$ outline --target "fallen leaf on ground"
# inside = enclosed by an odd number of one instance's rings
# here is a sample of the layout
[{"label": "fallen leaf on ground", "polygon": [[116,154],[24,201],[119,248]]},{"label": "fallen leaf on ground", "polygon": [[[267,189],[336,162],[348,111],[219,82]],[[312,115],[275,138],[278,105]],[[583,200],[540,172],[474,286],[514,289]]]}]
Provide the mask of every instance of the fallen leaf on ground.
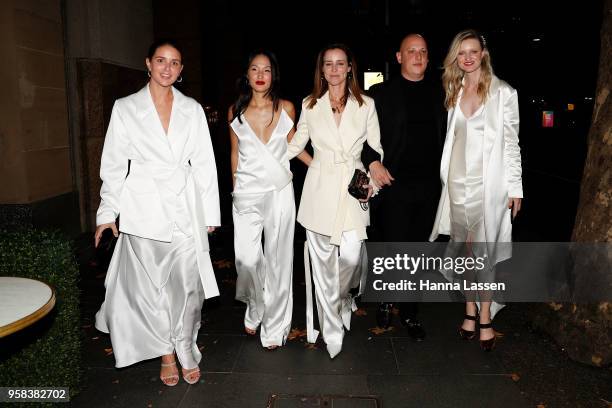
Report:
[{"label": "fallen leaf on ground", "polygon": [[305,343],[305,348],[311,350],[316,350],[319,348],[316,345],[316,343]]},{"label": "fallen leaf on ground", "polygon": [[366,310],[362,308],[359,308],[353,313],[357,316],[365,316],[367,315],[367,311]]},{"label": "fallen leaf on ground", "polygon": [[602,356],[592,355],[591,360],[593,364],[597,366],[601,366],[602,360]]},{"label": "fallen leaf on ground", "polygon": [[109,356],[113,354],[113,349],[111,348],[105,348],[104,351],[105,352],[107,356]]},{"label": "fallen leaf on ground", "polygon": [[233,266],[233,262],[231,260],[223,259],[222,260],[218,260],[213,262],[213,265],[220,269],[228,269],[232,267]]},{"label": "fallen leaf on ground", "polygon": [[394,330],[394,329],[393,325],[386,329],[385,328],[381,328],[377,326],[377,327],[367,329],[370,331],[370,332],[376,335],[378,335],[382,334],[386,332],[389,332]]},{"label": "fallen leaf on ground", "polygon": [[306,337],[307,334],[305,329],[303,330],[301,330],[297,328],[293,328],[288,335],[287,338],[289,341],[297,339],[297,338]]},{"label": "fallen leaf on ground", "polygon": [[514,382],[518,382],[520,380],[520,376],[516,373],[512,373],[511,375],[510,373],[510,377]]}]

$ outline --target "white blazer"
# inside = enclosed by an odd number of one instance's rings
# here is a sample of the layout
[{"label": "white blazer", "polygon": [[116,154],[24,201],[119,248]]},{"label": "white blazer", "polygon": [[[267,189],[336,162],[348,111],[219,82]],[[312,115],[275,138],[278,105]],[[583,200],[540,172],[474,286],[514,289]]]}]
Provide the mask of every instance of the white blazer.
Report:
[{"label": "white blazer", "polygon": [[289,158],[293,158],[305,149],[308,139],[312,141],[314,155],[305,179],[297,219],[306,229],[331,237],[331,243],[338,246],[343,231],[356,230],[361,239],[367,239],[366,228],[369,223],[369,212],[362,209],[358,200],[348,194],[348,185],[356,168],[365,170],[361,160],[361,152],[365,141],[383,157],[378,119],[373,99],[363,95],[364,103],[361,107],[354,97],[349,97],[338,128],[335,122],[327,91],[317,102],[313,108],[309,109],[305,98],[296,132],[288,147]]},{"label": "white blazer", "polygon": [[[510,257],[512,249],[508,246],[495,246],[496,242],[512,242],[511,212],[507,207],[509,197],[523,198],[521,158],[518,142],[519,124],[519,112],[517,91],[505,82],[494,76],[491,83],[489,93],[484,108],[485,122],[483,154],[483,181],[484,185],[483,210],[485,234],[490,260],[493,265]],[[455,130],[456,114],[459,104],[461,94],[455,107],[449,110],[447,133],[441,161],[442,192],[430,240],[435,240],[439,234],[450,235],[450,211],[447,182]]]},{"label": "white blazer", "polygon": [[206,238],[207,226],[220,226],[219,198],[215,160],[208,127],[202,107],[193,99],[172,88],[174,98],[168,132],[165,134],[147,85],[138,92],[115,101],[102,153],[100,176],[103,182],[100,193],[101,200],[97,215],[97,225],[114,222],[120,214],[120,231],[145,238],[168,242],[172,239],[174,224],[177,219],[177,205],[183,194],[187,195],[191,218],[195,217],[202,236]]}]

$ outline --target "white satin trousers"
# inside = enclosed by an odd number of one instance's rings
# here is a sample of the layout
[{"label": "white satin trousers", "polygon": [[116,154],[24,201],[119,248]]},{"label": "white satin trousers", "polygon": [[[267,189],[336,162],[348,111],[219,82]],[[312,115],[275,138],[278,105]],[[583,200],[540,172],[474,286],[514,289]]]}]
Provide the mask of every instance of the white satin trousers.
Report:
[{"label": "white satin trousers", "polygon": [[263,193],[239,194],[234,193],[233,200],[234,243],[237,275],[236,290],[236,299],[245,302],[247,306],[244,321],[244,326],[254,331],[260,326],[260,337],[262,346],[267,347],[284,345],[291,327],[293,304],[292,282],[293,274],[293,242],[295,223],[295,204],[292,184],[290,183],[279,191],[275,190]]},{"label": "white satin trousers", "polygon": [[[314,283],[319,326],[329,354],[333,358],[341,351],[344,334],[344,327],[349,331],[352,312],[356,309],[355,303],[350,290],[359,286],[364,277],[365,270],[363,262],[367,259],[364,242],[354,230],[342,232],[340,246],[329,243],[332,238],[306,229],[308,253],[305,258],[306,267],[307,291],[310,291],[310,265],[312,272],[312,279]],[[312,317],[312,305],[307,303],[307,319],[308,341],[315,342],[318,332],[311,327]],[[307,302],[311,303],[309,293],[307,293]],[[308,263],[308,254],[310,259]]]}]

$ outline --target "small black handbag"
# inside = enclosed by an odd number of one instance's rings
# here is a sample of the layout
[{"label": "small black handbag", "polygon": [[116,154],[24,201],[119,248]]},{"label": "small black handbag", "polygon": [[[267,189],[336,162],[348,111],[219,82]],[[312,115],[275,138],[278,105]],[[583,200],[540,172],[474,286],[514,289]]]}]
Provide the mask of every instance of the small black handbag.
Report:
[{"label": "small black handbag", "polygon": [[[369,183],[369,179],[366,173],[359,169],[355,169],[354,174],[349,184],[348,189],[349,194],[350,194],[357,199],[363,199],[367,198],[368,192],[367,186]],[[368,209],[367,203],[360,203],[362,208],[364,211]]]}]

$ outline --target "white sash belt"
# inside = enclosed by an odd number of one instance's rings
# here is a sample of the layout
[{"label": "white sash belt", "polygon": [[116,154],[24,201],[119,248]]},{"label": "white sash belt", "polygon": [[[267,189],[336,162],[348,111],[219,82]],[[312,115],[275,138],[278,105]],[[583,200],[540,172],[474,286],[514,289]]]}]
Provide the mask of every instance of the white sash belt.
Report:
[{"label": "white sash belt", "polygon": [[207,226],[205,220],[204,208],[200,191],[190,165],[169,166],[152,163],[140,163],[132,161],[130,167],[130,173],[140,173],[145,172],[161,187],[177,194],[185,193],[190,219],[192,224],[198,270],[204,290],[205,299],[220,295],[210,257]]},{"label": "white sash belt", "polygon": [[304,263],[305,269],[306,303],[306,314],[307,336],[307,343],[315,343],[320,332],[314,329],[314,324],[312,290],[312,281],[309,256],[308,244],[307,240],[304,244]]},{"label": "white sash belt", "polygon": [[334,151],[332,152],[317,150],[312,161],[320,162],[323,166],[328,165],[340,166],[341,172],[341,176],[340,195],[335,217],[334,224],[330,241],[331,244],[339,246],[341,239],[348,208],[349,199],[348,186],[356,167],[356,164],[359,159],[348,153]]}]

